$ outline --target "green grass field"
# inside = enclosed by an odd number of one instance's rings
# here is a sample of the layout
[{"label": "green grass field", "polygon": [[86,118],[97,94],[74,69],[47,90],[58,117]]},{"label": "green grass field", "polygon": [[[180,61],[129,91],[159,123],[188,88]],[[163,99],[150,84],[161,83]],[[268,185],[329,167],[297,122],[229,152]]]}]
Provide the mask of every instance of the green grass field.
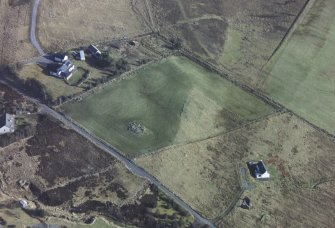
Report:
[{"label": "green grass field", "polygon": [[335,134],[335,76],[335,25],[332,20],[335,16],[335,1],[329,0],[317,0],[314,5],[287,43],[283,46],[266,67],[266,79],[264,84],[260,85],[261,88],[284,105],[311,122]]},{"label": "green grass field", "polygon": [[[251,120],[261,117],[273,111],[273,108],[225,80],[216,74],[210,72],[185,58],[173,56],[157,64],[151,66],[126,79],[117,82],[80,102],[66,104],[63,108],[65,113],[73,118],[90,131],[119,149],[129,156],[133,157],[167,146],[177,143],[183,143],[194,140],[207,138],[213,135],[225,132]],[[140,123],[145,129],[143,134],[137,135],[127,130],[130,122]]]},{"label": "green grass field", "polygon": [[76,71],[73,75],[68,81],[67,79],[67,83],[70,85],[77,85],[80,80],[81,80],[84,75],[85,75],[86,71],[84,68],[80,67],[78,67]]}]

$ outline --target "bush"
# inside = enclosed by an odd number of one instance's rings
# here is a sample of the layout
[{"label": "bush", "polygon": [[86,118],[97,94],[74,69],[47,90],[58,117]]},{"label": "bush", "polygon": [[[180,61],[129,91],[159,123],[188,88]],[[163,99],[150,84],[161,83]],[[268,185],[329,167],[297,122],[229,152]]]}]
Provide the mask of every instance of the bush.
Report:
[{"label": "bush", "polygon": [[95,64],[97,67],[106,68],[112,66],[112,65],[114,62],[114,60],[110,57],[108,53],[103,53],[100,57],[100,58],[95,60]]},{"label": "bush", "polygon": [[145,206],[151,208],[156,208],[157,206],[157,196],[153,194],[149,195],[147,194],[148,195],[144,195],[141,199],[141,203]]},{"label": "bush", "polygon": [[4,147],[9,145],[17,141],[34,135],[35,131],[35,130],[31,125],[27,124],[23,126],[22,126],[13,133],[1,135],[0,138],[0,147]]},{"label": "bush", "polygon": [[29,215],[33,217],[37,217],[42,218],[46,216],[46,212],[42,209],[24,209],[25,212]]},{"label": "bush", "polygon": [[170,44],[169,48],[173,50],[180,50],[182,47],[182,40],[180,38],[176,37],[177,38],[170,38]]}]

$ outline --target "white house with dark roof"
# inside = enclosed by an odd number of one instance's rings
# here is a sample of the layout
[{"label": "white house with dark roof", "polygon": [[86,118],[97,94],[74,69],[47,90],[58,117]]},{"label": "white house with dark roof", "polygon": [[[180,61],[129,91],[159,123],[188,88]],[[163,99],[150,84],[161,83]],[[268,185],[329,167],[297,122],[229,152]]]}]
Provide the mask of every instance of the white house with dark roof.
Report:
[{"label": "white house with dark roof", "polygon": [[270,174],[267,169],[263,160],[259,160],[258,162],[248,162],[248,167],[252,176],[257,179],[260,180],[269,180],[270,178]]},{"label": "white house with dark roof", "polygon": [[69,79],[72,75],[75,68],[75,67],[71,61],[70,60],[66,60],[61,66],[54,67],[54,68],[50,70],[50,75],[53,76],[64,79]]},{"label": "white house with dark roof", "polygon": [[0,116],[0,135],[8,133],[13,133],[15,129],[15,117],[12,115],[6,113],[5,115]]}]

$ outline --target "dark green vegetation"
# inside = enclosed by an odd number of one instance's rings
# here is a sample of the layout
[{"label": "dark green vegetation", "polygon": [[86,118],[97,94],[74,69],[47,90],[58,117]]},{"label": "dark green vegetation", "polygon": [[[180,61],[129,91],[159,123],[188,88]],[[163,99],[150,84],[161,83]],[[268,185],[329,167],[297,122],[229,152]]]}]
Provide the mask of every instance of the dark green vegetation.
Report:
[{"label": "dark green vegetation", "polygon": [[35,105],[27,101],[21,96],[4,85],[0,84],[0,116],[6,113],[13,114],[17,114],[15,120],[16,118],[16,128],[15,132],[10,134],[0,135],[0,147],[4,147],[21,139],[26,138],[34,134],[34,129],[33,125],[31,121],[33,121],[34,117],[30,117],[24,114],[28,112],[33,113],[37,111],[37,109]]},{"label": "dark green vegetation", "polygon": [[[6,113],[15,114],[19,109],[19,111],[28,112],[35,112],[37,109],[35,105],[29,102],[23,97],[6,86],[2,84],[0,84],[0,114]],[[0,72],[1,75],[3,73],[1,72]]]},{"label": "dark green vegetation", "polygon": [[[91,132],[120,149],[126,154],[132,157],[172,144],[207,138],[215,134],[221,133],[268,114],[273,111],[273,108],[228,82],[217,75],[208,71],[194,63],[184,58],[174,56],[140,71],[132,77],[117,82],[80,102],[66,104],[63,108],[65,112]],[[143,128],[141,133],[128,129],[131,123],[136,123]]]},{"label": "dark green vegetation", "polygon": [[10,0],[8,1],[10,6],[18,6],[26,4],[30,4],[28,3],[32,2],[32,0]]},{"label": "dark green vegetation", "polygon": [[57,122],[43,116],[41,116],[34,136],[27,141],[26,152],[30,157],[39,156],[39,163],[37,171],[37,175],[43,178],[44,185],[47,187],[51,187],[63,178],[68,179],[79,177],[83,175],[96,172],[107,167],[111,164],[115,162],[113,158],[91,144],[81,136],[70,130],[65,129]]},{"label": "dark green vegetation", "polygon": [[[36,174],[46,181],[46,186],[41,187],[35,184],[31,184],[30,189],[39,202],[46,206],[59,207],[73,213],[84,214],[90,212],[91,215],[102,215],[111,219],[115,219],[119,222],[142,227],[159,224],[185,223],[189,225],[193,222],[193,218],[191,217],[161,193],[153,186],[150,187],[152,194],[145,193],[149,187],[139,178],[134,176],[120,164],[104,152],[99,150],[76,134],[59,126],[57,122],[50,121],[49,119],[42,119],[40,123],[37,127],[37,133],[32,139],[28,141],[27,152],[28,156],[41,156],[39,166]],[[138,197],[139,203],[127,203],[123,206],[124,202],[128,202],[133,197]],[[169,211],[160,210],[165,204]],[[69,145],[69,142],[76,142],[76,144]],[[60,181],[66,184],[59,185]]]},{"label": "dark green vegetation", "polygon": [[[5,150],[1,149],[0,172],[6,177],[3,181],[4,186],[2,190],[15,199],[25,198],[30,204],[36,206],[36,210],[29,210],[25,212],[34,217],[44,220],[51,216],[76,222],[81,223],[87,220],[87,213],[90,213],[90,217],[103,216],[112,222],[116,219],[119,223],[148,228],[148,224],[171,226],[173,224],[182,224],[187,226],[193,223],[193,218],[178,207],[142,179],[132,174],[119,162],[73,131],[62,127],[60,123],[44,116],[39,116],[35,134],[26,141],[19,141]],[[20,185],[23,180],[27,185]]]},{"label": "dark green vegetation", "polygon": [[281,48],[265,68],[264,77],[264,82],[258,86],[271,96],[295,112],[309,121],[334,134],[335,132],[335,79],[334,75],[335,69],[334,59],[335,45],[335,26],[332,20],[335,16],[335,2],[330,0],[321,0],[315,2],[311,9],[307,14],[302,22],[292,36]]},{"label": "dark green vegetation", "polygon": [[154,185],[150,185],[148,189],[151,193],[146,193],[139,197],[136,203],[132,203],[122,206],[120,209],[116,210],[114,205],[110,202],[103,203],[98,201],[91,200],[72,208],[70,212],[79,213],[91,213],[97,212],[102,215],[113,218],[120,222],[133,225],[140,227],[190,227],[193,222],[193,218],[184,211],[176,204],[159,191]]}]

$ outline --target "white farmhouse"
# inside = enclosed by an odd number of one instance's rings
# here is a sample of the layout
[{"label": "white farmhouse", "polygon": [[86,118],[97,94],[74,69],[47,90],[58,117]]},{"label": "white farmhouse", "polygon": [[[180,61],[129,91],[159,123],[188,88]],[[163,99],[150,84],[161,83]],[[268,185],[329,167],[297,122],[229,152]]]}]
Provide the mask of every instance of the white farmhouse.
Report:
[{"label": "white farmhouse", "polygon": [[0,117],[0,135],[3,134],[9,133],[13,133],[15,129],[15,117],[12,115],[6,113]]},{"label": "white farmhouse", "polygon": [[248,162],[248,167],[252,176],[257,179],[260,180],[268,180],[270,177],[270,175],[263,161],[261,160],[257,162]]}]

